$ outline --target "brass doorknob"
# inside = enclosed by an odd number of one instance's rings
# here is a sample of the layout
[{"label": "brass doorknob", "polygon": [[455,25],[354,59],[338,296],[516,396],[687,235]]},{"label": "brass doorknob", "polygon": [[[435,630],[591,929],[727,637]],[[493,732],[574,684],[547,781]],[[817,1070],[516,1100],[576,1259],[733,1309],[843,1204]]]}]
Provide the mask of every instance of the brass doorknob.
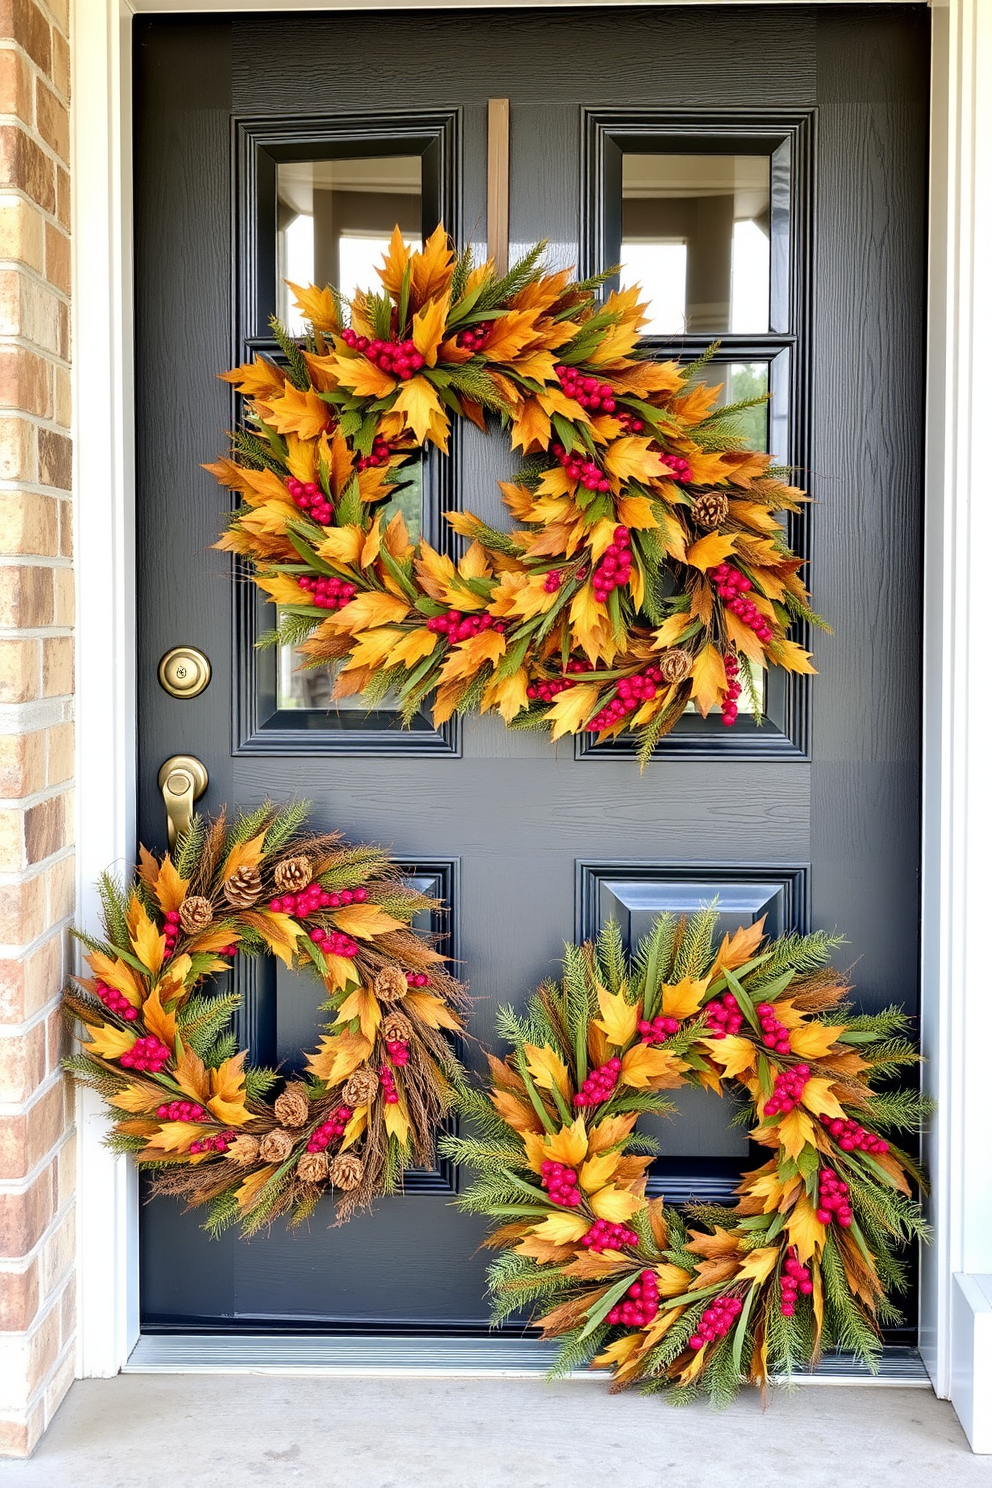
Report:
[{"label": "brass doorknob", "polygon": [[195,756],[175,755],[166,760],[161,767],[158,776],[158,784],[165,802],[168,824],[168,844],[170,849],[174,847],[178,837],[188,832],[192,823],[194,803],[205,793],[209,779],[206,767]]}]

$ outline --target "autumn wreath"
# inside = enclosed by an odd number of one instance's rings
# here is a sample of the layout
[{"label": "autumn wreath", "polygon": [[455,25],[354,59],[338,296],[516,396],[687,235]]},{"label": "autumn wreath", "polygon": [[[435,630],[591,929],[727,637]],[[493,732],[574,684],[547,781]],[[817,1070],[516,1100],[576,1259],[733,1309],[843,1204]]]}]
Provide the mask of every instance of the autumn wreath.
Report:
[{"label": "autumn wreath", "polygon": [[[848,1350],[875,1368],[881,1326],[899,1318],[891,1298],[905,1283],[897,1248],[926,1231],[909,1186],[921,1178],[910,1156],[877,1134],[880,1128],[917,1131],[927,1107],[914,1089],[871,1090],[872,1082],[917,1059],[899,1010],[856,1015],[845,1002],[848,985],[828,964],[832,943],[825,935],[789,936],[762,945],[762,924],[739,930],[713,950],[714,911],[689,918],[661,917],[631,958],[614,923],[606,926],[595,945],[566,946],[563,981],[542,986],[522,1016],[503,1011],[500,1026],[511,1048],[506,1059],[491,1058],[491,1089],[465,1093],[460,1104],[476,1135],[444,1138],[448,1156],[477,1168],[480,1177],[457,1202],[496,1221],[487,1244],[501,1252],[489,1273],[495,1320],[534,1313],[546,1335],[560,1340],[559,1371],[587,1363],[613,1371],[616,1388],[632,1384],[684,1398],[703,1388],[718,1400],[732,1395],[743,1379],[758,1383],[816,1361],[826,1347]],[[736,1092],[753,1141],[772,1150],[771,1160],[743,1177],[736,1206],[691,1205],[685,1217],[645,1192],[652,1145],[637,1128],[642,1115],[670,1110],[661,1092],[687,1084]]]},{"label": "autumn wreath", "polygon": [[[280,608],[277,639],[300,648],[308,665],[336,664],[336,697],[363,694],[372,704],[394,690],[407,722],[430,696],[436,724],[458,711],[495,709],[514,727],[550,726],[553,739],[584,730],[600,739],[636,731],[643,759],[692,702],[703,716],[719,706],[725,724],[734,724],[743,688],[760,717],[755,678],[766,665],[810,673],[809,654],[786,635],[793,620],[817,623],[777,513],[799,511],[802,495],[764,455],[743,447],[736,421],[746,404],[713,408],[720,390],[695,381],[700,367],[648,360],[638,347],[645,316],[636,288],[595,298],[603,278],[578,282],[567,272],[545,273],[540,245],[504,276],[453,252],[440,226],[421,252],[409,252],[397,227],[381,273],[382,294],[358,293],[347,307],[333,290],[292,286],[311,332],[299,341],[272,324],[283,354],[279,362],[262,355],[224,375],[244,397],[245,426],[234,432],[232,456],[205,467],[242,498],[219,545],[248,559],[263,590]],[[446,452],[453,415],[486,427],[487,412],[500,419],[527,460],[516,482],[501,487],[514,530],[499,532],[468,512],[447,512],[448,523],[471,542],[457,563],[409,532],[394,498],[418,450],[428,442]]]},{"label": "autumn wreath", "polygon": [[[236,1222],[250,1235],[279,1214],[306,1219],[325,1190],[335,1190],[339,1219],[397,1188],[404,1166],[432,1163],[437,1126],[449,1109],[462,1076],[444,1033],[460,1029],[464,994],[428,937],[409,928],[413,914],[438,905],[406,884],[383,850],[307,831],[305,808],[265,806],[232,822],[198,820],[178,843],[175,860],[141,851],[139,872],[128,886],[101,880],[105,939],[82,936],[92,977],[78,979],[64,994],[67,1010],[80,1026],[83,1051],[67,1059],[67,1068],[106,1099],[115,1119],[109,1142],[153,1173],[155,1191],[182,1195],[192,1205],[209,1205],[208,1229],[218,1232]],[[204,986],[206,980],[228,970],[235,955],[267,953],[316,975],[327,987],[329,1024],[301,1079],[282,1080],[274,1070],[246,1066],[246,1050],[238,1051],[230,1023],[239,998]]]}]

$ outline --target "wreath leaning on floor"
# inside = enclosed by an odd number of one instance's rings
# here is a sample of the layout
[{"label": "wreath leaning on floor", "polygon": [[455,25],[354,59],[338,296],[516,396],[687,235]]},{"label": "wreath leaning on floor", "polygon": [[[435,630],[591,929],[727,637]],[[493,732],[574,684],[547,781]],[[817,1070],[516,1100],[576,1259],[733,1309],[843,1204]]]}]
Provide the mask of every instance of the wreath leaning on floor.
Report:
[{"label": "wreath leaning on floor", "polygon": [[[311,330],[296,340],[273,321],[281,363],[262,355],[224,375],[244,398],[246,424],[232,435],[232,456],[205,467],[242,499],[219,545],[244,557],[281,616],[272,640],[299,647],[308,665],[336,664],[335,697],[363,694],[371,706],[393,691],[408,723],[428,698],[438,725],[457,712],[497,710],[512,727],[550,727],[553,739],[585,730],[600,740],[633,731],[643,760],[691,703],[704,716],[717,707],[732,726],[743,688],[760,718],[756,676],[766,666],[811,673],[810,656],[786,634],[794,620],[819,625],[777,514],[798,511],[804,494],[738,437],[737,418],[751,403],[714,408],[720,389],[697,381],[699,367],[647,360],[638,341],[646,317],[635,287],[596,301],[601,282],[544,271],[540,244],[505,276],[452,251],[442,226],[419,252],[409,252],[397,227],[381,273],[382,294],[357,293],[348,307],[333,290],[292,286]],[[501,532],[467,511],[445,513],[454,531],[471,540],[458,564],[407,529],[398,497],[422,445],[447,449],[453,415],[485,427],[488,412],[507,425],[526,462],[515,482],[501,485],[513,531]]]},{"label": "wreath leaning on floor", "polygon": [[[444,1034],[459,1031],[466,995],[427,936],[409,929],[413,915],[441,905],[409,887],[383,850],[308,831],[304,805],[277,810],[269,804],[228,824],[223,816],[209,822],[197,818],[172,857],[157,858],[142,849],[136,878],[128,886],[101,880],[105,939],[82,937],[91,974],[65,991],[65,1007],[81,1027],[83,1052],[64,1061],[75,1076],[102,1094],[115,1116],[109,1145],[132,1154],[154,1177],[154,1191],[182,1195],[192,1206],[209,1205],[207,1227],[216,1233],[237,1222],[249,1236],[281,1213],[297,1222],[311,1215],[324,1191],[334,1190],[339,1220],[397,1188],[404,1166],[432,1164],[436,1129],[452,1105],[462,1074]],[[230,1027],[238,996],[205,990],[205,980],[228,970],[235,955],[268,953],[317,976],[327,988],[329,1023],[301,1078],[283,1082],[273,1070],[247,1066]]]},{"label": "wreath leaning on floor", "polygon": [[[586,1364],[612,1370],[616,1389],[633,1384],[684,1399],[703,1389],[718,1401],[732,1396],[743,1379],[756,1383],[816,1362],[824,1348],[840,1347],[877,1368],[880,1326],[899,1321],[892,1299],[906,1284],[898,1247],[927,1233],[910,1185],[922,1181],[911,1156],[878,1135],[879,1128],[917,1132],[928,1107],[915,1089],[872,1090],[871,1083],[918,1059],[899,1010],[856,1015],[846,1003],[847,984],[827,963],[834,942],[820,933],[763,943],[760,923],[712,945],[714,910],[686,919],[662,916],[632,958],[625,952],[617,925],[607,925],[595,945],[566,946],[563,981],[542,986],[523,1014],[501,1013],[501,1029],[511,1048],[506,1059],[490,1058],[491,1087],[462,1095],[459,1107],[477,1134],[442,1139],[447,1156],[477,1168],[479,1179],[459,1200],[460,1208],[490,1216],[496,1227],[486,1243],[501,1253],[489,1271],[494,1321],[533,1312],[546,1336],[561,1340],[556,1373]],[[645,1191],[653,1144],[637,1129],[642,1116],[671,1110],[662,1093],[686,1084],[736,1093],[753,1141],[772,1150],[771,1160],[743,1177],[736,1206],[689,1205],[685,1217]]]}]

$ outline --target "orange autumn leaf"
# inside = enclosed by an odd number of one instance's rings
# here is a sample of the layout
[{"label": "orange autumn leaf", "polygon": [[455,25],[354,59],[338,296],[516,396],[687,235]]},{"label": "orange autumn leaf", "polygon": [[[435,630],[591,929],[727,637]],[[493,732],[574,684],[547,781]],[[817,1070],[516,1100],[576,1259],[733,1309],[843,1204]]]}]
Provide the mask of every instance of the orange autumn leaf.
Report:
[{"label": "orange autumn leaf", "polygon": [[324,431],[331,427],[333,417],[330,407],[315,391],[297,389],[287,381],[280,397],[269,402],[269,421],[274,429],[281,434],[295,433],[306,439],[315,439]]}]

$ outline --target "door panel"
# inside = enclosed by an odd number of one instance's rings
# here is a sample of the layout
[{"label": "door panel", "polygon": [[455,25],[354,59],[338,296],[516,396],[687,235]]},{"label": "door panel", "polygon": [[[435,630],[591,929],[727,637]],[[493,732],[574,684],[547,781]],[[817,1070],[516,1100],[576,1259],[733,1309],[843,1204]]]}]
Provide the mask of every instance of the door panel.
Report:
[{"label": "door panel", "polygon": [[[635,939],[653,911],[721,897],[735,922],[768,913],[770,927],[843,927],[865,1005],[915,1004],[917,969],[919,601],[928,18],[921,7],[729,7],[240,16],[217,22],[146,18],[135,23],[138,583],[141,840],[162,847],[166,828],[155,784],[159,763],[173,752],[197,753],[211,773],[206,808],[307,796],[319,823],[386,844],[414,875],[438,875],[453,912],[444,926],[476,996],[471,1034],[491,1045],[496,1007],[521,1000],[552,965],[565,936],[590,933],[612,911]],[[420,153],[427,228],[440,207],[457,240],[484,245],[486,97],[511,99],[511,249],[548,238],[553,260],[595,270],[622,229],[622,199],[606,158],[622,141],[746,153],[742,140],[763,140],[782,202],[782,139],[789,138],[789,305],[773,295],[772,332],[725,335],[716,368],[769,366],[773,397],[769,441],[799,463],[816,503],[793,534],[810,558],[815,603],[837,632],[816,640],[818,675],[808,687],[769,686],[764,726],[725,730],[688,718],[642,776],[624,746],[558,745],[490,718],[401,735],[383,710],[369,721],[280,706],[275,654],[252,650],[254,633],[270,624],[250,583],[211,547],[223,525],[226,498],[199,467],[218,454],[237,411],[217,373],[266,339],[265,314],[275,303],[278,163]],[[163,1199],[141,1210],[144,1327],[484,1331],[482,1224],[449,1207],[458,1174],[444,1169],[410,1176],[405,1192],[337,1230],[325,1205],[304,1232],[207,1241],[196,1217]],[[725,1102],[681,1097],[650,1186],[673,1197],[725,1197],[749,1156]],[[505,437],[461,428],[449,458],[425,462],[424,528],[439,536],[442,510],[457,504],[505,526],[497,484],[517,468]],[[313,990],[265,965],[236,973],[245,1001],[238,1032],[260,1060],[312,1041]],[[211,686],[192,701],[170,700],[154,680],[159,656],[179,642],[202,647],[214,665]],[[664,355],[691,354],[708,336],[655,342]]]}]

